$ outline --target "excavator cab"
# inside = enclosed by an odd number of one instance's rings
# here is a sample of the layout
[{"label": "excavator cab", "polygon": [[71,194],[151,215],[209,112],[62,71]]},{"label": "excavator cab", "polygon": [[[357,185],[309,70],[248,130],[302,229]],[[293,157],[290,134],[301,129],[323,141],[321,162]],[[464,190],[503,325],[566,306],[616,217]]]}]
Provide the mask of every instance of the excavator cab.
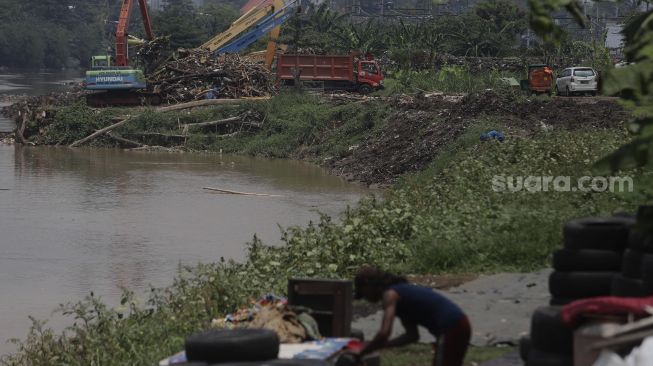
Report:
[{"label": "excavator cab", "polygon": [[98,69],[107,68],[112,66],[112,57],[108,55],[105,55],[101,56],[92,56],[91,59],[91,68],[94,69]]}]

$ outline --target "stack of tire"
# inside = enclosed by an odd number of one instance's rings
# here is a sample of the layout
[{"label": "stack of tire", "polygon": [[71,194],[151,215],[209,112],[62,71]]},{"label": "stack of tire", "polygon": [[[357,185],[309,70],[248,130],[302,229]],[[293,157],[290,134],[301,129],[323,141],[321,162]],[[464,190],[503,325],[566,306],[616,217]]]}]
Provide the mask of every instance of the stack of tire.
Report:
[{"label": "stack of tire", "polygon": [[174,365],[199,366],[215,365],[226,366],[328,366],[327,361],[304,359],[277,359],[279,351],[279,338],[274,331],[266,329],[216,329],[193,334],[186,339],[185,348],[187,363]]},{"label": "stack of tire", "polygon": [[621,297],[640,297],[653,295],[653,244],[650,239],[646,239],[639,229],[633,228],[630,232],[628,247],[625,251],[623,256],[622,269],[621,273],[613,279],[611,295]]},{"label": "stack of tire", "polygon": [[564,305],[572,301],[580,299],[601,296],[610,296],[612,292],[613,282],[622,273],[622,263],[626,257],[624,253],[628,246],[630,230],[634,223],[634,219],[626,217],[593,217],[571,220],[564,225],[563,234],[564,247],[553,253],[553,266],[554,270],[549,279],[549,290],[552,296],[551,305]]},{"label": "stack of tire", "polygon": [[622,275],[622,264],[625,258],[624,253],[628,246],[630,231],[635,219],[628,217],[593,217],[569,221],[564,225],[563,232],[564,246],[553,254],[553,266],[554,270],[549,279],[549,290],[552,296],[550,306],[538,308],[532,316],[530,336],[520,340],[520,353],[527,366],[573,366],[573,330],[563,323],[560,313],[563,305],[578,299],[601,296],[611,296],[615,279]]}]

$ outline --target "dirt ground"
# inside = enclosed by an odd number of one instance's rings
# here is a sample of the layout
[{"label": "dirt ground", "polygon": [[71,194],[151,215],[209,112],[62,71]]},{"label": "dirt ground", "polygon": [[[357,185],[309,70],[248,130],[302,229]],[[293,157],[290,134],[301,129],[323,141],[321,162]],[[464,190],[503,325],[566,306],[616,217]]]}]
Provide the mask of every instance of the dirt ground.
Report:
[{"label": "dirt ground", "polygon": [[[333,172],[350,180],[371,184],[388,185],[403,174],[422,170],[438,157],[448,144],[464,133],[477,119],[485,117],[496,117],[511,130],[520,130],[520,133],[534,134],[549,126],[555,129],[574,130],[584,128],[622,128],[629,115],[617,102],[615,98],[597,97],[577,97],[569,98],[555,97],[549,100],[537,98],[516,101],[509,96],[489,91],[484,93],[464,97],[458,101],[445,96],[423,97],[404,97],[393,102],[399,108],[390,116],[390,120],[385,128],[378,133],[367,138],[348,156],[326,162]],[[505,131],[507,140],[511,138],[510,131]]]},{"label": "dirt ground", "polygon": [[[532,273],[502,273],[491,275],[482,275],[472,280],[444,290],[438,290],[462,308],[469,318],[472,325],[472,345],[480,347],[500,345],[510,345],[515,346],[520,338],[529,332],[532,313],[539,307],[548,305],[550,297],[547,285],[551,269],[546,269]],[[366,339],[373,337],[380,327],[383,312],[377,308],[376,312],[366,315],[359,312],[352,322],[352,328],[363,330]],[[420,328],[420,343],[430,343],[434,341],[434,337],[424,329]],[[393,327],[393,336],[399,335],[404,331],[398,319]],[[373,307],[368,305],[367,309],[370,313]]]}]

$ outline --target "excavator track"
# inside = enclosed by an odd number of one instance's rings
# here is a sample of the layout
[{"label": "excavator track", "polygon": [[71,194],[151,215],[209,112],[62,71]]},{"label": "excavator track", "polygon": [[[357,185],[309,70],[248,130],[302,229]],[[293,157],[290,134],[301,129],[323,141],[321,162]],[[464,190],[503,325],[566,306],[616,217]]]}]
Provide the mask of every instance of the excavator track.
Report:
[{"label": "excavator track", "polygon": [[130,91],[106,91],[102,92],[90,93],[86,95],[87,105],[97,108],[100,108],[116,106],[153,106],[160,105],[162,101],[161,97],[157,94],[148,92]]}]

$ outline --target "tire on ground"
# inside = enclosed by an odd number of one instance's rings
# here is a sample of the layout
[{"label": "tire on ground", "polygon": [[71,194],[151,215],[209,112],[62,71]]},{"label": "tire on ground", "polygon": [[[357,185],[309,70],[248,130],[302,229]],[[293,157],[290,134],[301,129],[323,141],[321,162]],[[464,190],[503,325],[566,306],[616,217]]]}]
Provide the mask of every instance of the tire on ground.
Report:
[{"label": "tire on ground", "polygon": [[633,278],[638,279],[642,277],[642,263],[644,252],[638,250],[632,249],[626,249],[623,255],[622,268],[622,273],[624,277],[629,278]]},{"label": "tire on ground", "polygon": [[523,336],[519,341],[519,351],[520,357],[522,361],[526,362],[528,361],[528,357],[531,347],[531,340],[529,336]]},{"label": "tire on ground", "polygon": [[553,298],[579,299],[601,296],[609,296],[611,292],[612,278],[619,272],[562,272],[554,271],[549,278],[549,290]]},{"label": "tire on ground", "polygon": [[629,230],[634,223],[634,219],[622,217],[590,217],[572,220],[566,223],[563,228],[564,246],[569,249],[589,249],[604,250],[623,251],[628,244]]},{"label": "tire on ground", "polygon": [[573,330],[564,324],[560,315],[561,307],[539,307],[533,314],[531,320],[531,331],[530,329],[531,348],[546,352],[568,355],[572,354],[573,350]]},{"label": "tire on ground", "polygon": [[567,355],[551,353],[542,351],[537,349],[531,348],[528,357],[528,362],[525,363],[526,366],[573,366],[573,355]]},{"label": "tire on ground", "polygon": [[186,339],[185,346],[186,355],[189,361],[201,361],[215,363],[253,361],[263,361],[277,358],[279,350],[279,339],[277,335],[274,331],[266,329],[235,329],[231,330],[217,329],[207,331],[193,334]]},{"label": "tire on ground", "polygon": [[559,271],[621,271],[622,257],[620,253],[614,251],[604,250],[593,250],[589,249],[581,250],[560,249],[554,252],[553,257],[553,268]]},{"label": "tire on ground", "polygon": [[617,275],[613,280],[612,289],[611,295],[619,297],[641,297],[653,295],[653,292],[646,282],[640,279],[627,278],[621,275]]}]

